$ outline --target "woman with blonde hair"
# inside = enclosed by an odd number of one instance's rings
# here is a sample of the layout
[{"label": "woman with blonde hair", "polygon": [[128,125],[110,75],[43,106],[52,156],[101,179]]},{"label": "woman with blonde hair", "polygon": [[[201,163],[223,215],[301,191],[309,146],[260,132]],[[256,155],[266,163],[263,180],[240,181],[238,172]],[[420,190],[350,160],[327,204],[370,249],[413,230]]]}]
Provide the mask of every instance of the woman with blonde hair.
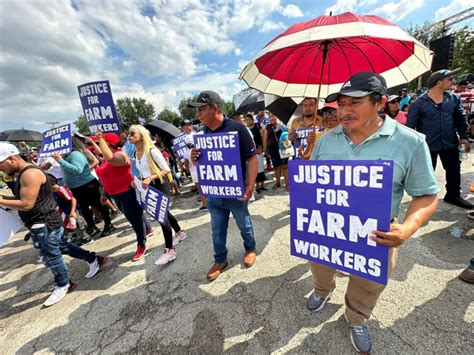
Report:
[{"label": "woman with blonde hair", "polygon": [[[170,194],[170,186],[167,177],[170,169],[160,150],[156,148],[147,129],[140,125],[132,125],[129,130],[128,139],[130,143],[135,145],[136,149],[135,157],[136,161],[136,166],[140,173],[140,178],[142,182],[142,188],[147,189],[149,185],[169,196]],[[165,247],[164,252],[154,264],[163,265],[176,259],[176,254],[174,246],[186,238],[186,232],[182,230],[174,216],[168,211],[167,219],[168,223],[161,226],[165,240]],[[176,232],[173,240],[172,229]]]}]

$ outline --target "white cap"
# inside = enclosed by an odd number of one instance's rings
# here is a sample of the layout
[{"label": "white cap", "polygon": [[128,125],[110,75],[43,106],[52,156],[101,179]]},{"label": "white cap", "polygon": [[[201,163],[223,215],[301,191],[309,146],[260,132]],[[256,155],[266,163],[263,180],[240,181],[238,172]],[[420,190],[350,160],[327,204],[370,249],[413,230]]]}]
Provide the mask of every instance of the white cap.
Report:
[{"label": "white cap", "polygon": [[1,163],[11,156],[18,155],[20,154],[17,148],[13,144],[7,143],[0,143],[0,163]]}]

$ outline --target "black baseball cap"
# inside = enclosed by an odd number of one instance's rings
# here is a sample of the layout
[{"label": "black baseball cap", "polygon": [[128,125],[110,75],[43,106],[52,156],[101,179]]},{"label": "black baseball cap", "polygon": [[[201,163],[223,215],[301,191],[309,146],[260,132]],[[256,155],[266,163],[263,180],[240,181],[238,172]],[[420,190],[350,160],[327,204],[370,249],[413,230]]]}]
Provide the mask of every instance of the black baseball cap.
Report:
[{"label": "black baseball cap", "polygon": [[427,80],[428,87],[431,88],[437,84],[437,82],[449,77],[451,77],[459,73],[462,69],[463,68],[458,68],[451,71],[447,69],[438,70],[430,75]]},{"label": "black baseball cap", "polygon": [[339,96],[342,95],[359,98],[369,95],[373,93],[377,93],[381,95],[387,95],[387,87],[386,80],[380,75],[373,72],[360,72],[351,76],[348,81],[343,84],[339,92],[331,94],[326,98],[326,102],[329,103],[338,100]]},{"label": "black baseball cap", "polygon": [[196,108],[208,105],[218,105],[220,106],[222,101],[220,97],[217,93],[213,91],[208,90],[200,93],[197,98],[196,101],[188,103],[188,107],[191,107]]},{"label": "black baseball cap", "polygon": [[180,126],[181,127],[183,127],[187,125],[191,125],[192,123],[190,120],[186,119],[185,119],[181,121]]}]

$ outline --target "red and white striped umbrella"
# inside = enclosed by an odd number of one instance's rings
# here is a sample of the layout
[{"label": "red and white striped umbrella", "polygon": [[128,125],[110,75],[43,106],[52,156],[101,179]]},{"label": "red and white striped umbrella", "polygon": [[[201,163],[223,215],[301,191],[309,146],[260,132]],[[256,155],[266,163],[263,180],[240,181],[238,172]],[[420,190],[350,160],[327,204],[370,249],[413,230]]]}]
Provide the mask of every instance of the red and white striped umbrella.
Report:
[{"label": "red and white striped umbrella", "polygon": [[294,25],[267,44],[260,52],[255,59],[244,68],[240,76],[249,86],[263,92],[280,96],[303,97],[324,97],[339,90],[341,86],[352,74],[363,71],[372,71],[382,75],[386,80],[389,87],[406,83],[430,70],[433,56],[432,52],[417,40],[391,22],[380,17],[372,15],[361,16],[348,12],[334,16],[321,16],[309,21]]}]

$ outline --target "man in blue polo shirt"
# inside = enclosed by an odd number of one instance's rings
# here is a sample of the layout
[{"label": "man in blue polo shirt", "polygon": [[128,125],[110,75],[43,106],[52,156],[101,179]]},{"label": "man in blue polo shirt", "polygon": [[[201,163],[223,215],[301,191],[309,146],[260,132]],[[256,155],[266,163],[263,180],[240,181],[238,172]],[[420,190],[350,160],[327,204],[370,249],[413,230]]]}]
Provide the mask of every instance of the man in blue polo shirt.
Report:
[{"label": "man in blue polo shirt", "polygon": [[[244,242],[245,253],[243,259],[245,267],[251,267],[255,261],[256,256],[254,232],[251,217],[248,210],[248,200],[252,196],[258,169],[255,144],[246,126],[224,117],[222,110],[222,103],[218,94],[213,91],[203,91],[198,96],[195,102],[188,103],[190,107],[196,108],[199,119],[204,128],[204,133],[238,132],[241,164],[243,178],[247,177],[247,184],[244,198],[240,199],[232,198],[225,198],[207,197],[207,206],[211,216],[211,226],[214,250],[214,256],[215,262],[207,274],[207,280],[214,281],[227,266],[227,250],[226,245],[228,220],[231,212],[233,215]],[[191,159],[195,162],[199,159],[199,151],[193,148]]]},{"label": "man in blue polo shirt", "polygon": [[[340,92],[327,96],[326,103],[337,101],[338,107],[337,112],[341,124],[324,134],[318,141],[310,159],[315,160],[394,160],[394,170],[390,232],[373,232],[380,238],[370,237],[375,242],[389,247],[389,259],[388,276],[392,272],[396,259],[397,247],[401,245],[423,225],[436,210],[439,190],[431,165],[431,161],[427,145],[422,135],[398,123],[389,117],[382,118],[377,114],[386,104],[387,89],[385,79],[380,75],[370,72],[361,72],[352,76],[342,87]],[[372,344],[368,329],[365,324],[385,286],[350,274],[345,299],[346,308],[345,317],[349,324],[352,343],[359,352],[371,352]],[[312,311],[321,310],[335,288],[335,269],[324,265],[310,262],[310,267],[314,277],[314,291],[307,301],[308,308]],[[397,220],[400,204],[404,191],[413,197],[404,220],[400,225]]]}]

